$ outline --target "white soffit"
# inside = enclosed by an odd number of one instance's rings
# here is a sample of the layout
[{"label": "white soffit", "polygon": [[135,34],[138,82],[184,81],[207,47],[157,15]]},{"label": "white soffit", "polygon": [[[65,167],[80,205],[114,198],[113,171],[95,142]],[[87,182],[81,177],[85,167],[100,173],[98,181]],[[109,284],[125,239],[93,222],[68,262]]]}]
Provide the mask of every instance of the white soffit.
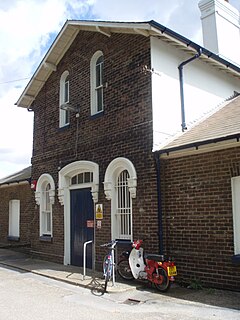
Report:
[{"label": "white soffit", "polygon": [[[152,22],[144,22],[140,23],[134,22],[129,23],[121,22],[82,21],[74,20],[68,20],[63,27],[36,70],[29,82],[16,103],[17,106],[25,108],[29,108],[37,95],[52,72],[56,70],[58,64],[76,37],[79,31],[84,31],[99,32],[107,36],[111,36],[112,33],[118,33],[139,34],[147,37],[150,36],[157,36],[166,41],[190,53],[196,53],[196,49],[186,46],[186,44],[168,34],[166,34],[156,27],[150,24]],[[220,67],[234,75],[239,77],[239,73],[233,70],[228,69],[221,64],[206,57],[202,56],[203,60],[207,60],[217,66]]]}]

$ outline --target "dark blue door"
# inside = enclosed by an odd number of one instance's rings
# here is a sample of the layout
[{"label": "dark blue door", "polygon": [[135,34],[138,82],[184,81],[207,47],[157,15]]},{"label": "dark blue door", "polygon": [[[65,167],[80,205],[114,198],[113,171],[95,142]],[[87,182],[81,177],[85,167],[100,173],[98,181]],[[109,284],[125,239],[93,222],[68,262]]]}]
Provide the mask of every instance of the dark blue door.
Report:
[{"label": "dark blue door", "polygon": [[[70,191],[71,205],[71,264],[73,265],[83,267],[83,246],[85,241],[93,240],[94,236],[94,226],[93,222],[94,218],[93,202],[90,187],[85,189],[78,189]],[[88,268],[92,268],[92,244],[87,245],[86,265]]]}]

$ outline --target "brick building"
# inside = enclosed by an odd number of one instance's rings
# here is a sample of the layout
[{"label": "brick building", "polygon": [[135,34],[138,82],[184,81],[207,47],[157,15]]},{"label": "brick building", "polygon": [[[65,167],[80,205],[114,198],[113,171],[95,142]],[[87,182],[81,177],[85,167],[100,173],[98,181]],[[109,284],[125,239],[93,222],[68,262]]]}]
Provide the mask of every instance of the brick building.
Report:
[{"label": "brick building", "polygon": [[180,273],[185,280],[195,279],[211,286],[239,290],[240,286],[240,224],[239,205],[240,149],[239,145],[240,129],[239,125],[240,115],[240,96],[222,106],[222,107],[203,121],[199,122],[190,130],[174,140],[158,152],[161,160],[161,192],[163,204],[163,217],[166,243],[166,247],[173,252],[179,264]]},{"label": "brick building", "polygon": [[33,205],[33,194],[30,186],[31,178],[31,166],[21,171],[0,180],[0,192],[1,196],[0,207],[0,240],[1,246],[8,247],[19,247],[26,246],[30,247],[31,231],[31,227],[33,222],[32,217]]},{"label": "brick building", "polygon": [[[176,126],[185,129],[185,119],[183,113],[181,118],[181,102],[178,84],[183,85],[182,78],[179,78],[179,67],[188,64],[186,76],[185,99],[185,112],[189,121],[195,119],[200,110],[204,111],[233,95],[235,91],[240,91],[240,71],[239,67],[159,24],[154,21],[139,23],[120,23],[88,21],[67,21],[17,102],[18,106],[26,108],[34,112],[34,126],[32,168],[32,178],[37,181],[35,196],[36,206],[32,213],[34,222],[31,236],[32,252],[42,257],[67,264],[82,266],[84,242],[93,241],[94,245],[88,244],[87,258],[88,266],[92,264],[92,248],[96,250],[94,257],[97,265],[101,265],[102,254],[98,245],[112,239],[132,240],[139,237],[148,236],[147,248],[153,252],[163,251],[171,255],[176,255],[176,247],[167,243],[167,236],[163,242],[163,235],[168,236],[161,218],[161,208],[159,159],[153,151],[166,141],[166,137],[176,131]],[[178,262],[183,263],[182,256],[178,255]],[[196,102],[193,108],[192,97]]]}]

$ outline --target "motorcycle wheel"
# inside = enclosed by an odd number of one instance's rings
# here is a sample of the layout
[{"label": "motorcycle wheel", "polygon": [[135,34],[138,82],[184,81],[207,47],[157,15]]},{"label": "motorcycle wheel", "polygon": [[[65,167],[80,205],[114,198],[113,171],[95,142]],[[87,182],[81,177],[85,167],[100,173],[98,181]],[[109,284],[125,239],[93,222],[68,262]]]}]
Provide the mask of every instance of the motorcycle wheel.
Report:
[{"label": "motorcycle wheel", "polygon": [[156,289],[162,292],[166,292],[169,288],[170,287],[170,283],[167,272],[166,270],[160,267],[158,269],[158,273],[159,275],[162,279],[162,283],[160,284],[154,283],[155,287],[156,287]]},{"label": "motorcycle wheel", "polygon": [[119,261],[117,267],[117,272],[121,278],[123,278],[125,280],[133,280],[134,278],[132,274],[130,266],[128,260],[124,259],[123,259]]}]

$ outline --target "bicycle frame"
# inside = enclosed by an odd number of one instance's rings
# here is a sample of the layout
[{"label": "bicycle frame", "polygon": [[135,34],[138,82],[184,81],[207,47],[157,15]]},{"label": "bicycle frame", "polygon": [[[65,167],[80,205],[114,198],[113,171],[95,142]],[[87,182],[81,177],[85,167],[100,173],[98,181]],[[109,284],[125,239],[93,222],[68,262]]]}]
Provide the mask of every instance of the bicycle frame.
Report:
[{"label": "bicycle frame", "polygon": [[104,259],[103,264],[103,270],[105,281],[105,289],[106,291],[106,286],[108,281],[112,278],[112,282],[114,287],[115,285],[115,261],[114,252],[117,241],[113,240],[109,243],[107,243],[100,246],[102,247],[106,247],[110,250]]}]

